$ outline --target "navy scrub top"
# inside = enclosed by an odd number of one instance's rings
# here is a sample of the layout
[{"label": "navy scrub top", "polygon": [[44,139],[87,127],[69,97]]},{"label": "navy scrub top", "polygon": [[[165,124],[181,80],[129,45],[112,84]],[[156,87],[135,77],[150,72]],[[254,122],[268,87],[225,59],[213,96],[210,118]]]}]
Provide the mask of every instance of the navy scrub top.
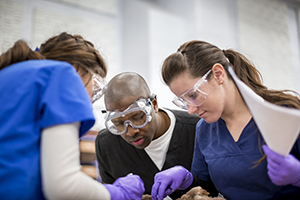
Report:
[{"label": "navy scrub top", "polygon": [[[266,159],[260,164],[255,167],[256,161],[262,158],[263,155],[260,150],[263,143],[263,139],[259,133],[257,126],[252,118],[243,130],[239,140],[235,142],[227,128],[225,122],[220,118],[219,120],[213,123],[209,124],[202,119],[197,123],[194,154],[191,172],[201,180],[212,181],[220,193],[224,195],[225,198],[232,200],[249,199],[249,200],[284,199],[300,199],[300,188],[291,185],[283,186],[277,186],[272,183],[267,174],[267,164]],[[298,139],[291,153],[299,159],[300,155],[299,149],[300,145],[300,141]]]}]

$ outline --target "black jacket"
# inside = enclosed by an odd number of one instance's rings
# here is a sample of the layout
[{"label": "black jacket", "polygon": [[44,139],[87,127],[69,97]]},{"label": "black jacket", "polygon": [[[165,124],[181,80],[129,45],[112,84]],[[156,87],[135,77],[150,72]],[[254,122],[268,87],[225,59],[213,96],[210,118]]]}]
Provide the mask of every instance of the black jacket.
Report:
[{"label": "black jacket", "polygon": [[[131,173],[139,175],[143,181],[145,186],[145,194],[151,194],[151,189],[154,182],[154,177],[156,173],[160,171],[148,155],[143,149],[138,149],[126,142],[121,136],[113,135],[108,130],[104,129],[99,132],[99,133],[96,139],[96,154],[101,178],[104,183],[113,183],[117,178],[125,176],[129,173]],[[190,170],[193,156],[195,132],[196,125],[200,118],[194,115],[189,115],[186,111],[169,110],[175,115],[176,121],[173,133],[167,153],[165,162],[162,169],[163,170],[167,169],[176,165],[180,165]],[[175,191],[170,197],[174,199],[179,198],[183,193],[180,191]]]}]

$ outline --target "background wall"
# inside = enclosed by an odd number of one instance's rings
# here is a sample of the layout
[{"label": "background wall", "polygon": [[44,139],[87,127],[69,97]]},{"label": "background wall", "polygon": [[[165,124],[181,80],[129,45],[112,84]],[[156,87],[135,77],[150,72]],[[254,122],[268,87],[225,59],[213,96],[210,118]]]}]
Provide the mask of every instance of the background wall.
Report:
[{"label": "background wall", "polygon": [[[4,52],[9,47],[17,40],[22,38],[28,42],[33,49],[50,37],[64,31],[74,34],[80,34],[87,39],[92,41],[105,58],[109,68],[107,79],[108,81],[116,74],[125,71],[135,71],[141,74],[147,81],[153,93],[157,94],[159,106],[163,107],[176,108],[171,102],[173,95],[161,80],[160,71],[163,60],[170,54],[176,51],[181,44],[187,41],[196,39],[205,40],[216,45],[222,49],[232,48],[246,55],[257,67],[261,72],[264,80],[264,84],[271,88],[278,89],[293,89],[300,93],[300,78],[299,33],[299,20],[300,4],[299,0],[151,0],[0,0],[0,53]],[[98,123],[92,128],[98,130],[103,127],[103,117],[100,110],[104,108],[102,99],[94,105],[94,112]]]}]

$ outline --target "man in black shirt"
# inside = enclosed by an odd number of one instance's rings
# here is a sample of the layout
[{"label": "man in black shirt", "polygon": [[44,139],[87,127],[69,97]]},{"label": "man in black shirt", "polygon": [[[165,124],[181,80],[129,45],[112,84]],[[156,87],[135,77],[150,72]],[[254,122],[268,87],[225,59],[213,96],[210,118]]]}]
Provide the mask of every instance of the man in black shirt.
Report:
[{"label": "man in black shirt", "polygon": [[[131,173],[139,175],[144,182],[145,188],[145,194],[151,194],[151,189],[154,182],[154,177],[156,173],[174,166],[181,165],[190,171],[193,154],[195,130],[196,124],[200,118],[195,115],[190,115],[185,111],[172,110],[158,107],[157,99],[155,95],[151,95],[150,90],[146,82],[140,75],[130,72],[126,72],[117,75],[108,83],[104,98],[106,109],[105,125],[106,129],[101,130],[96,139],[96,154],[101,178],[104,183],[112,183],[118,178]],[[184,192],[178,190],[169,195],[173,199],[179,198]]]}]

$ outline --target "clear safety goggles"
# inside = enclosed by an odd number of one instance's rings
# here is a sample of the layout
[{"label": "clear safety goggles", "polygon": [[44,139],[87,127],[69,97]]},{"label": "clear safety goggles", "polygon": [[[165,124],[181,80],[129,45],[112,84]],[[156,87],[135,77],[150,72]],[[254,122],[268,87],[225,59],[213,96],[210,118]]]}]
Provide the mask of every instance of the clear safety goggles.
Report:
[{"label": "clear safety goggles", "polygon": [[105,92],[107,88],[107,85],[105,79],[100,76],[100,75],[93,73],[92,80],[93,89],[92,102],[93,103],[102,97]]},{"label": "clear safety goggles", "polygon": [[200,87],[207,83],[207,77],[211,71],[211,68],[205,75],[196,82],[194,86],[180,96],[179,97],[175,97],[172,101],[175,105],[183,109],[187,110],[187,105],[197,107],[195,106],[200,106],[206,99],[208,94],[204,92],[200,89]]},{"label": "clear safety goggles", "polygon": [[108,130],[113,134],[117,135],[121,135],[127,132],[128,131],[128,127],[129,125],[136,129],[137,129],[141,128],[145,126],[150,122],[152,118],[151,114],[152,108],[151,101],[156,97],[152,95],[150,98],[146,99],[140,99],[134,102],[128,107],[124,110],[125,109],[120,109],[112,111],[103,111],[101,112],[106,112],[105,121],[105,125]]}]

